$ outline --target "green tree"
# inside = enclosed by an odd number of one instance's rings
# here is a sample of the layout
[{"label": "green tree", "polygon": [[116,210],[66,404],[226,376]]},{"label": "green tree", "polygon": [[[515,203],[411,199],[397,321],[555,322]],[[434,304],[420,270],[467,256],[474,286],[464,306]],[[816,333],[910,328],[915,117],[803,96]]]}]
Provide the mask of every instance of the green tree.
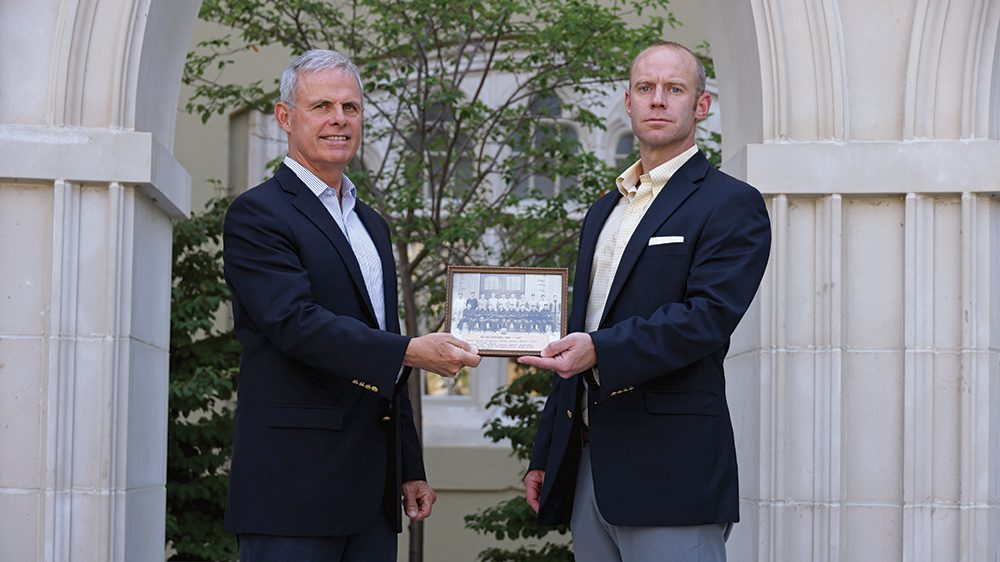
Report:
[{"label": "green tree", "polygon": [[174,223],[173,242],[173,280],[171,310],[170,370],[168,420],[167,481],[167,538],[175,552],[171,560],[231,560],[236,558],[235,541],[222,530],[233,428],[234,402],[234,376],[239,357],[239,348],[231,332],[218,330],[215,315],[229,302],[229,292],[222,277],[221,246],[222,221],[229,200],[212,201],[205,212]]},{"label": "green tree", "polygon": [[[498,545],[480,552],[478,559],[483,562],[573,562],[572,545],[565,543],[535,542],[516,547],[506,547],[501,541],[517,539],[540,540],[553,532],[565,535],[569,530],[567,525],[550,528],[539,527],[535,520],[535,513],[521,495],[465,517],[466,527],[479,533],[491,535],[498,541]],[[542,401],[551,391],[553,373],[519,365],[517,369],[518,377],[508,386],[499,388],[486,406],[499,408],[498,415],[486,423],[484,434],[494,442],[509,440],[514,456],[525,463],[529,460],[541,411]]]},{"label": "green tree", "polygon": [[[381,212],[390,226],[398,264],[401,312],[407,334],[437,329],[443,324],[446,269],[449,264],[483,264],[530,266],[572,266],[580,213],[613,183],[617,173],[566,131],[567,120],[586,130],[604,126],[596,112],[598,95],[628,76],[629,63],[641,47],[661,37],[665,25],[677,25],[666,9],[667,0],[612,2],[592,0],[361,0],[334,2],[311,0],[204,0],[199,17],[232,29],[230,33],[202,42],[188,57],[184,80],[196,89],[187,107],[205,120],[238,108],[254,107],[268,112],[277,98],[277,80],[237,84],[226,82],[226,69],[236,60],[233,55],[275,44],[295,55],[311,48],[337,48],[358,62],[365,82],[365,142],[359,154],[363,166],[349,170],[364,200]],[[411,524],[411,560],[421,559],[423,537],[420,524]],[[416,420],[420,421],[419,377],[411,377]],[[643,24],[627,23],[637,15]]]},{"label": "green tree", "polygon": [[184,79],[196,89],[187,107],[205,119],[248,105],[269,111],[277,96],[276,83],[229,84],[221,80],[234,52],[278,43],[294,54],[313,48],[338,48],[359,62],[366,85],[366,129],[360,157],[367,167],[349,171],[365,198],[387,218],[398,254],[402,311],[407,330],[415,333],[420,326],[436,329],[442,322],[446,265],[487,262],[505,265],[567,265],[575,244],[579,212],[610,186],[617,173],[565,132],[555,115],[590,129],[604,125],[594,112],[595,95],[627,76],[629,62],[640,47],[661,36],[665,19],[651,16],[643,26],[629,26],[624,16],[666,6],[666,0],[639,0],[628,4],[578,0],[439,0],[324,2],[309,0],[208,0],[202,4],[201,18],[234,28],[239,41],[228,35],[203,42],[189,57]]}]

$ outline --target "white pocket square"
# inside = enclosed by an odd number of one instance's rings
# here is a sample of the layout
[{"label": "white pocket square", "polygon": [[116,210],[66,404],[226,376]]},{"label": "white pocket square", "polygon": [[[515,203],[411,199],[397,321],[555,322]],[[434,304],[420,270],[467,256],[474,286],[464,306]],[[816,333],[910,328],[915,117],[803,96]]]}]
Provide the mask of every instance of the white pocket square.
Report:
[{"label": "white pocket square", "polygon": [[652,246],[665,244],[669,244],[684,243],[684,236],[656,236],[649,239],[648,246]]}]

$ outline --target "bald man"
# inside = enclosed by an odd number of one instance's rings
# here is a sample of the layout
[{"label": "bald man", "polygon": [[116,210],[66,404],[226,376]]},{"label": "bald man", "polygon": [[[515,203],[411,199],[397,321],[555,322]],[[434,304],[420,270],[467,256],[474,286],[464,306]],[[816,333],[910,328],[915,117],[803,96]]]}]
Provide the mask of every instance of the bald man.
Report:
[{"label": "bald man", "polygon": [[577,562],[701,562],[726,560],[725,540],[733,523],[739,520],[737,469],[733,432],[726,399],[723,364],[732,334],[756,293],[768,259],[771,229],[764,202],[758,190],[713,168],[694,144],[697,123],[708,115],[712,98],[705,91],[705,68],[688,48],[673,42],[659,42],[643,50],[633,62],[624,103],[639,145],[640,159],[617,177],[617,188],[596,201],[583,221],[569,326],[570,335],[547,346],[539,357],[521,357],[519,362],[555,371],[555,384],[543,410],[525,484],[527,501],[538,513],[539,524],[570,523]]}]

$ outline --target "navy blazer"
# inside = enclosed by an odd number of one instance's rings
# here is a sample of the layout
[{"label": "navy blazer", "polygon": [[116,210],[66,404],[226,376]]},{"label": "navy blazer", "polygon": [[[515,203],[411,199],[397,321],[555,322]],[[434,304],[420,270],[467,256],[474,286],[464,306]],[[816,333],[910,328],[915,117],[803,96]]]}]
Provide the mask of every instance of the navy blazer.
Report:
[{"label": "navy blazer", "polygon": [[[770,245],[770,223],[764,202],[758,190],[715,169],[698,151],[672,177],[651,204],[628,243],[614,277],[599,328],[591,334],[597,353],[600,385],[589,394],[589,437],[596,498],[601,513],[611,524],[641,526],[681,526],[738,521],[738,484],[734,437],[726,399],[723,364],[732,334],[756,293],[767,262]],[[546,470],[538,519],[541,524],[566,523],[570,519],[580,447],[578,407],[583,375],[564,380],[557,377],[542,414],[529,468]],[[622,195],[616,190],[599,198],[584,218],[568,331],[583,331],[595,248],[601,228]],[[672,243],[649,245],[653,237],[671,237]]]},{"label": "navy blazer", "polygon": [[398,334],[396,274],[387,223],[360,200],[355,208],[382,260],[386,330],[379,329],[357,260],[344,234],[321,202],[288,167],[282,165],[273,177],[236,198],[228,210],[224,226],[224,275],[232,290],[235,333],[243,348],[238,379],[237,415],[225,527],[230,532],[298,536],[328,536],[354,534],[369,527],[383,508],[399,532],[401,528],[401,481],[426,479],[405,382],[410,370],[396,383],[409,338]]}]

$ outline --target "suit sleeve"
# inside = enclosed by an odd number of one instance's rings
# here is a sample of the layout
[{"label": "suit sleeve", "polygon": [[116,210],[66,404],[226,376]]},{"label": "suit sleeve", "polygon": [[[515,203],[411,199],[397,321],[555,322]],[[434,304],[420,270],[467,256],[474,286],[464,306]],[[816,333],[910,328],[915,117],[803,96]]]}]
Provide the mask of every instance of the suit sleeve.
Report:
[{"label": "suit sleeve", "polygon": [[403,384],[398,405],[400,418],[402,439],[401,440],[401,453],[402,457],[401,468],[401,478],[403,482],[415,480],[426,480],[425,468],[423,463],[421,443],[414,424],[412,407],[409,396],[408,384]]},{"label": "suit sleeve", "polygon": [[613,390],[641,384],[693,363],[725,345],[752,301],[764,272],[770,248],[770,225],[765,204],[759,192],[748,187],[726,198],[712,211],[697,239],[683,300],[664,304],[645,317],[635,316],[591,333],[597,354],[601,380],[601,399],[606,399]]},{"label": "suit sleeve", "polygon": [[560,385],[564,383],[563,379],[553,374],[554,380],[552,390],[547,398],[543,409],[539,417],[535,440],[529,462],[528,470],[545,470],[553,431],[554,418],[560,390]]},{"label": "suit sleeve", "polygon": [[377,382],[379,395],[392,400],[393,388],[410,338],[370,327],[356,318],[336,314],[318,304],[311,290],[309,275],[296,249],[296,241],[285,221],[268,208],[264,202],[248,197],[235,199],[227,214],[224,225],[224,267],[226,279],[233,291],[234,302],[266,339],[282,353],[324,373],[348,380],[359,378]]}]

